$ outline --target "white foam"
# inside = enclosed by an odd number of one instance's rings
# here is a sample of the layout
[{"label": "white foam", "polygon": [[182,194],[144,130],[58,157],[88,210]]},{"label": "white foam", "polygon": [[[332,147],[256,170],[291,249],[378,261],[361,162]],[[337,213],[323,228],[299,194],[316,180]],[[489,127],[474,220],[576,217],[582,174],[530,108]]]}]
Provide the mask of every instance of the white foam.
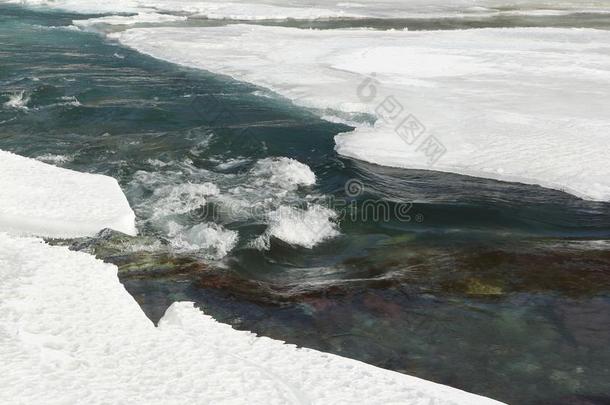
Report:
[{"label": "white foam", "polygon": [[57,167],[0,150],[0,230],[22,235],[39,235],[53,237],[70,237],[91,236],[105,228],[109,228],[132,235],[136,235],[135,216],[117,181],[111,177],[77,172]]},{"label": "white foam", "polygon": [[[225,27],[136,29],[113,35],[123,43],[150,55],[169,61],[227,75],[271,89],[300,105],[326,112],[330,109],[349,114],[372,114],[381,117],[380,103],[390,96],[404,108],[396,119],[378,119],[374,126],[362,124],[353,132],[336,137],[337,151],[344,155],[383,165],[440,171],[540,185],[561,190],[592,200],[610,201],[610,166],[606,163],[610,152],[610,122],[606,111],[610,101],[610,36],[607,31],[586,29],[527,28],[442,31],[307,30],[246,25],[234,25]],[[425,127],[425,133],[415,141],[411,137],[399,136],[395,130],[411,114]],[[425,151],[433,140],[439,140],[446,151],[438,161],[432,163]],[[369,74],[376,72],[376,97],[368,98],[362,84]]]},{"label": "white foam", "polygon": [[[257,241],[256,246],[263,248],[268,245],[271,235],[289,243],[306,247],[311,247],[337,234],[336,226],[332,220],[334,212],[315,207],[307,211],[298,210],[292,211],[279,207],[314,198],[312,190],[304,188],[315,185],[316,176],[308,165],[286,157],[271,157],[256,161],[250,170],[237,173],[215,173],[196,167],[190,162],[164,162],[152,160],[147,162],[161,171],[157,172],[138,171],[130,185],[130,193],[138,193],[142,202],[134,208],[141,219],[165,236],[177,252],[198,252],[208,258],[219,259],[234,248],[238,239],[238,233],[207,222],[197,223],[212,220],[221,223],[252,221],[268,225],[268,229]],[[247,164],[250,160],[240,159],[231,159],[217,165],[225,169]],[[297,226],[291,230],[299,235],[288,235],[289,228],[293,225]],[[199,183],[197,179],[206,179],[211,181]]]},{"label": "white foam", "polygon": [[69,162],[73,161],[74,157],[70,155],[63,155],[51,154],[47,153],[47,154],[40,155],[36,157],[37,160],[55,165],[62,165]]},{"label": "white foam", "polygon": [[257,183],[269,183],[274,184],[288,190],[292,190],[300,186],[311,186],[315,184],[316,180],[315,175],[309,166],[290,158],[282,157],[277,158],[267,158],[257,161],[251,172],[257,179]]},{"label": "white foam", "polygon": [[228,230],[217,224],[211,223],[203,223],[195,225],[191,227],[186,227],[173,222],[169,222],[168,227],[168,236],[170,237],[171,245],[177,252],[196,252],[209,259],[220,259],[228,254],[234,248],[238,241],[238,234],[236,231]]},{"label": "white foam", "polygon": [[306,209],[301,209],[296,207],[286,206],[282,206],[278,209],[268,213],[269,225],[265,233],[258,238],[253,243],[254,247],[262,250],[266,250],[270,248],[271,237],[277,238],[289,244],[303,247],[311,249],[316,245],[322,242],[335,237],[341,234],[335,221],[337,215],[333,210],[319,205],[312,205]]},{"label": "white foam", "polygon": [[14,93],[9,96],[9,100],[4,103],[4,107],[24,110],[28,110],[27,104],[31,98],[27,95],[25,91],[20,91]]},{"label": "white foam", "polygon": [[81,105],[80,101],[74,96],[64,96],[60,98],[61,102],[54,105],[68,105],[77,107]]},{"label": "white foam", "polygon": [[233,168],[239,167],[249,162],[250,160],[246,158],[237,158],[235,159],[230,159],[221,162],[216,165],[216,169],[221,171],[226,170],[235,169]]},{"label": "white foam", "polygon": [[156,328],[117,279],[117,267],[102,262],[87,254],[47,245],[38,239],[12,237],[0,232],[0,398],[11,403],[42,403],[49,404],[82,403],[92,404],[113,403],[146,404],[219,404],[356,403],[379,404],[400,403],[417,404],[500,404],[495,401],[448,387],[333,355],[287,345],[282,342],[235,330],[203,314],[190,303],[175,303],[168,309]]},{"label": "white foam", "polygon": [[153,219],[163,219],[172,216],[186,214],[204,206],[206,203],[206,197],[219,194],[218,187],[212,183],[207,182],[202,184],[186,183],[167,185],[155,189],[153,197],[154,202],[151,207]]}]

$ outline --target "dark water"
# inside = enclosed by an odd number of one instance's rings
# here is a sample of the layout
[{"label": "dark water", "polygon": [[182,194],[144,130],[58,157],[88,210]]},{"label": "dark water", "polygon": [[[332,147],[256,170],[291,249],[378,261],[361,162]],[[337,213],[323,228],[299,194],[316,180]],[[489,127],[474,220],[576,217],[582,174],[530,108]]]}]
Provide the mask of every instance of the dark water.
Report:
[{"label": "dark water", "polygon": [[[254,86],[164,63],[123,48],[94,34],[61,29],[79,16],[0,6],[0,148],[79,170],[117,177],[137,214],[141,236],[135,239],[107,232],[96,238],[65,242],[119,265],[122,281],[152,319],[157,320],[173,300],[191,300],[222,322],[289,342],[347,356],[512,403],[608,403],[610,373],[610,204],[583,201],[564,193],[535,187],[433,172],[391,169],[343,159],[334,153],[333,136],[350,128],[326,121]],[[239,234],[237,245],[226,257],[171,249],[173,240],[166,228],[170,219],[184,228],[213,220],[206,213],[226,201],[223,197],[240,198],[245,205],[269,204],[273,207],[294,203],[312,204],[319,198],[347,199],[359,213],[367,199],[393,206],[407,204],[411,220],[344,218],[339,225],[341,235],[306,250],[272,238],[270,250],[257,250],[249,244],[268,227],[262,217],[213,217],[222,228]],[[290,157],[308,165],[317,175],[317,185],[284,191],[253,172],[259,160],[275,156]],[[177,202],[157,191],[210,182],[219,188],[219,195],[202,197],[202,203],[159,219],[154,214]],[[364,184],[364,193],[353,199],[346,195],[344,184],[352,178]],[[22,91],[25,110],[2,105]],[[199,197],[180,192],[178,202]],[[236,186],[253,186],[236,194]]]}]

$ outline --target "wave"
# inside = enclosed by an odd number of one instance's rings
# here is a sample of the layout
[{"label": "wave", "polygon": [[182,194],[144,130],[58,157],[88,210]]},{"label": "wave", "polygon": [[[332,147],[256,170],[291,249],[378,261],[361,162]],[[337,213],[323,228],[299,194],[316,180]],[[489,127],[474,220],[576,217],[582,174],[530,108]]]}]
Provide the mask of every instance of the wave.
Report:
[{"label": "wave", "polygon": [[27,105],[30,100],[29,96],[24,90],[13,93],[13,94],[9,96],[9,100],[3,104],[5,107],[10,108],[22,110],[27,110],[29,109]]}]

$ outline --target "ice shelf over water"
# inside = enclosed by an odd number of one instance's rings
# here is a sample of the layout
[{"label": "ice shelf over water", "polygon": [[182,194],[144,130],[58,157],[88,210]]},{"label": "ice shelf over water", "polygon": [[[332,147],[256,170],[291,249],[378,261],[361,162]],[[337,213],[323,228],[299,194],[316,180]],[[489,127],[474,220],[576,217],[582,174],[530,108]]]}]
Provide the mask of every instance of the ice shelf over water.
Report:
[{"label": "ice shelf over water", "polygon": [[0,230],[14,234],[43,236],[57,238],[92,236],[106,227],[131,235],[136,234],[134,213],[116,180],[107,176],[75,172],[0,150]]},{"label": "ice shelf over water", "polygon": [[57,404],[61,403],[206,404],[334,404],[347,403],[428,405],[432,404],[499,404],[499,402],[406,375],[378,368],[356,361],[307,349],[300,349],[282,342],[235,330],[203,314],[189,302],[174,303],[167,311],[156,328],[118,281],[116,266],[102,262],[85,253],[71,251],[64,247],[53,247],[36,238],[13,237],[0,232],[0,396],[4,404],[33,403]]},{"label": "ice shelf over water", "polygon": [[226,75],[271,89],[302,106],[318,109],[321,113],[356,117],[357,112],[376,116],[376,124],[357,124],[356,131],[336,136],[337,151],[342,155],[388,166],[444,171],[480,177],[534,184],[565,191],[586,199],[610,201],[610,119],[606,111],[610,102],[610,32],[604,30],[543,28],[483,29],[444,31],[378,31],[362,29],[328,30],[303,30],[291,28],[243,25],[209,28],[140,28],[111,35],[122,43],[157,58]]}]

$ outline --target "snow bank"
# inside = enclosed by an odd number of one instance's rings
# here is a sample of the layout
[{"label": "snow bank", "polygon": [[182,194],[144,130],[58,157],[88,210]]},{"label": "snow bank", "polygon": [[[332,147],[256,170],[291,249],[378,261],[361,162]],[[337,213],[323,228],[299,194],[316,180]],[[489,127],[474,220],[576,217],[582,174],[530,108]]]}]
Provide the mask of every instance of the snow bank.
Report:
[{"label": "snow bank", "polygon": [[218,404],[354,403],[451,404],[498,404],[498,402],[451,388],[332,355],[295,347],[267,338],[259,338],[250,333],[237,331],[204,315],[190,303],[173,303],[156,328],[146,317],[117,279],[117,267],[102,262],[87,254],[69,251],[66,247],[52,247],[35,238],[16,238],[0,232],[0,396],[4,403],[55,403]]},{"label": "snow bank", "polygon": [[35,235],[53,237],[72,237],[91,236],[105,228],[109,228],[132,235],[136,235],[135,216],[117,181],[111,177],[77,172],[57,167],[0,150],[0,230],[22,235]]},{"label": "snow bank", "polygon": [[213,28],[173,28],[135,29],[113,35],[124,44],[161,59],[223,74],[269,88],[303,106],[318,109],[324,114],[333,109],[337,115],[368,113],[378,118],[375,126],[360,124],[355,132],[338,136],[336,141],[339,154],[383,165],[443,171],[488,178],[535,184],[566,191],[586,199],[610,201],[610,166],[606,163],[610,152],[610,120],[606,112],[610,101],[610,35],[608,31],[584,29],[487,29],[452,31],[301,30],[292,28],[233,25]]}]

